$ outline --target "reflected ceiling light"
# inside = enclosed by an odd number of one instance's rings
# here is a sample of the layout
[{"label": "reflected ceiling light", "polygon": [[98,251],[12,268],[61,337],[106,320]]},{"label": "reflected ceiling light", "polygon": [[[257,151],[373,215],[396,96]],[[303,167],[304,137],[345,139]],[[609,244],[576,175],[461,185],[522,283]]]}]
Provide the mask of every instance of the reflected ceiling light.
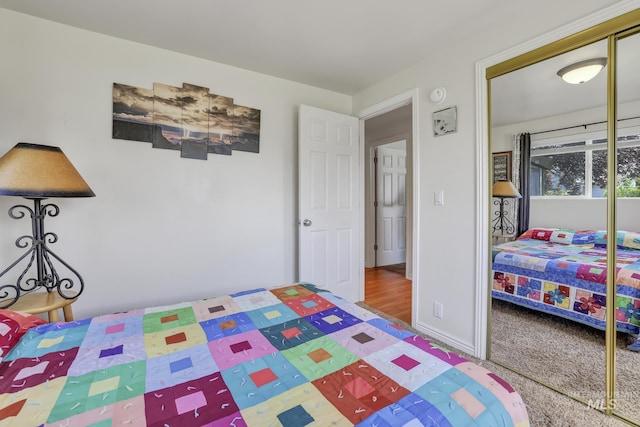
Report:
[{"label": "reflected ceiling light", "polygon": [[565,82],[572,84],[582,84],[594,78],[607,64],[607,58],[595,58],[576,63],[565,67],[559,70],[557,73]]}]

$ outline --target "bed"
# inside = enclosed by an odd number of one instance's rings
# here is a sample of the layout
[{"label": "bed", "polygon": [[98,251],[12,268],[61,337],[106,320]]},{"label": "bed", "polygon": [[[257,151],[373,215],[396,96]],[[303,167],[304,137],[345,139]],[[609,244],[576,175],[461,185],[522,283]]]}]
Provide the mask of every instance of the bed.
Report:
[{"label": "bed", "polygon": [[[365,309],[309,284],[302,283],[270,289],[259,289],[187,303],[108,314],[74,322],[45,324],[40,318],[1,309],[4,358],[0,362],[0,426],[62,425],[67,426],[149,425],[156,426],[275,426],[296,427],[308,425],[416,426],[421,425],[456,426],[529,426],[526,409],[518,393],[499,376]],[[6,344],[9,335],[14,342]]]},{"label": "bed", "polygon": [[618,231],[616,236],[617,278],[616,300],[612,302],[606,301],[607,256],[605,231],[591,230],[572,230],[552,228],[535,228],[527,231],[515,240],[494,246],[492,256],[492,297],[589,325],[599,329],[605,329],[605,311],[607,307],[616,307],[616,330],[636,335],[640,330],[640,233],[624,231]]}]

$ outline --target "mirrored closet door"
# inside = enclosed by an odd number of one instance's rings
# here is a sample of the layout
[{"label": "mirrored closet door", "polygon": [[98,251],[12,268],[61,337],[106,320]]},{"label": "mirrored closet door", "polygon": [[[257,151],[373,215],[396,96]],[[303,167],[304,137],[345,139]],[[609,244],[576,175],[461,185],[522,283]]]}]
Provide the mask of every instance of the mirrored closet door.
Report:
[{"label": "mirrored closet door", "polygon": [[640,425],[640,343],[637,334],[640,324],[640,252],[640,33],[632,31],[620,36],[616,42],[616,80],[617,94],[616,129],[617,137],[616,150],[617,156],[616,213],[617,240],[618,244],[617,259],[618,270],[616,284],[616,316],[619,330],[624,329],[617,334],[615,354],[615,385],[614,404],[615,412]]},{"label": "mirrored closet door", "polygon": [[[585,31],[487,69],[489,99],[491,218],[488,232],[492,239],[489,308],[489,359],[601,411],[640,426],[640,307],[640,98],[640,10],[636,10]],[[505,218],[515,225],[513,229],[505,228]]]},{"label": "mirrored closet door", "polygon": [[[513,234],[492,225],[491,230],[495,244],[493,251],[491,321],[491,359],[549,386],[584,401],[605,403],[605,350],[606,250],[595,248],[596,235],[604,236],[607,228],[607,194],[600,181],[593,178],[595,163],[603,163],[606,179],[607,131],[607,73],[602,68],[590,81],[579,84],[567,82],[557,72],[571,68],[573,64],[599,60],[606,63],[607,42],[602,40],[491,79],[491,153],[511,152],[511,173],[506,176],[519,193],[513,198],[506,197],[498,184],[493,184],[492,205],[507,202],[520,208],[507,210],[506,215],[521,228]],[[494,209],[494,218],[500,216],[500,209]]]}]

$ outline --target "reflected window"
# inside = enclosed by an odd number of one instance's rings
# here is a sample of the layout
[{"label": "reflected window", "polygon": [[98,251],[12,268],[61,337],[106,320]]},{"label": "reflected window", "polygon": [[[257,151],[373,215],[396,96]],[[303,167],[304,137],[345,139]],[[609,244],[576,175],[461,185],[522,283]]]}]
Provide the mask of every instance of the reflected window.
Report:
[{"label": "reflected window", "polygon": [[[531,195],[541,197],[575,197],[602,198],[607,197],[607,141],[603,131],[558,138],[537,140],[533,145],[531,152]],[[628,129],[618,139],[618,174],[617,192],[618,197],[640,197],[640,129]]]}]

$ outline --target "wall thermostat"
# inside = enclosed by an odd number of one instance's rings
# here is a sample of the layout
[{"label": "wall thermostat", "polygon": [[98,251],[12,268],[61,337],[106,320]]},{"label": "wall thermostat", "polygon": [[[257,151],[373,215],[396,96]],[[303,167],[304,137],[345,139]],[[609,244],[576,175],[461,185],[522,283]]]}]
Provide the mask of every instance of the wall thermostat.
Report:
[{"label": "wall thermostat", "polygon": [[431,91],[430,98],[432,102],[437,104],[443,101],[446,97],[446,91],[444,87],[440,87],[436,88]]}]

